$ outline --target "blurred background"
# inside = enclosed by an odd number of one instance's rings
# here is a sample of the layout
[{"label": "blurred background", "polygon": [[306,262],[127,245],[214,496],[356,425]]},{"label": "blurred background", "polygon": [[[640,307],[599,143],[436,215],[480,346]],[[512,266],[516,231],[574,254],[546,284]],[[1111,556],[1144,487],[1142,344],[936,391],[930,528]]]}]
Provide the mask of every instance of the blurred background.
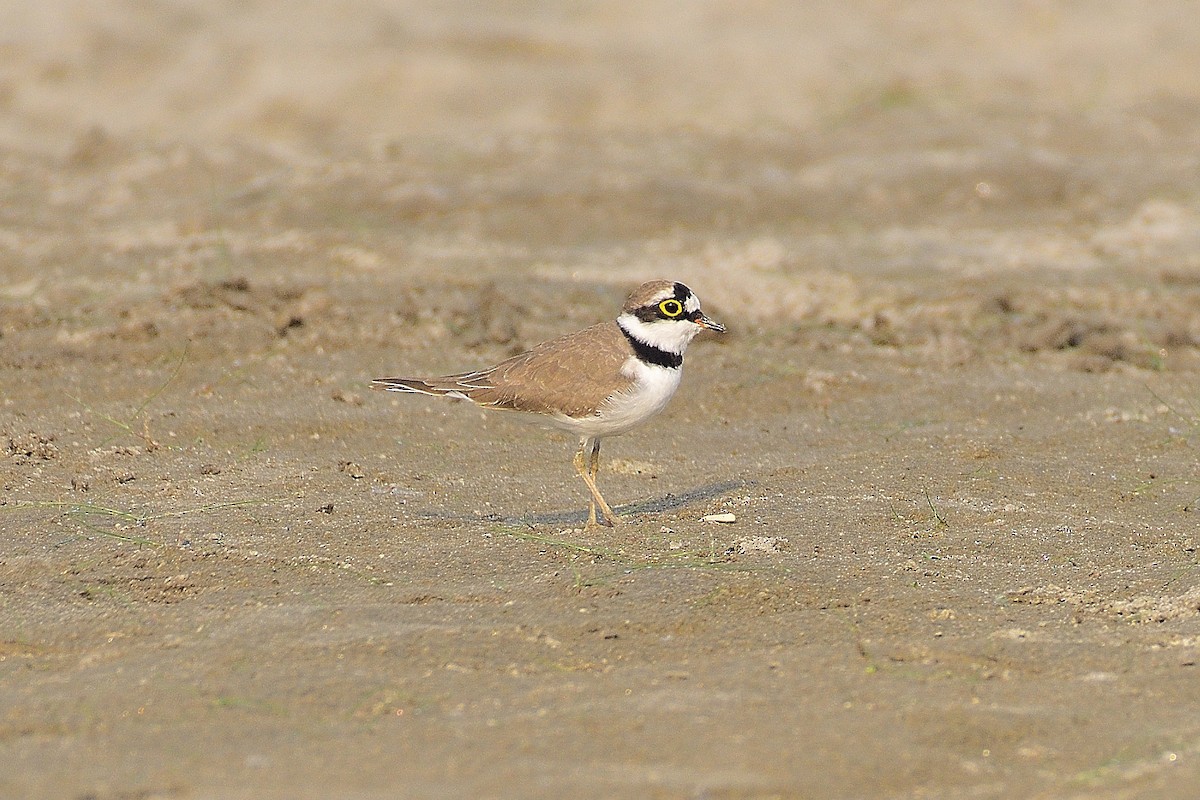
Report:
[{"label": "blurred background", "polygon": [[[77,279],[82,251],[111,256],[85,262],[120,283],[136,268],[139,283],[243,278],[254,271],[316,282],[364,285],[367,302],[436,275],[535,287],[559,280],[622,291],[648,277],[669,276],[695,283],[712,308],[735,307],[744,321],[854,325],[890,341],[924,337],[945,306],[925,302],[951,276],[963,291],[1012,294],[1027,290],[1030,269],[1071,290],[1123,280],[1132,287],[1200,269],[1200,20],[1189,2],[885,2],[387,2],[11,0],[0,13],[0,145],[8,154],[11,270]],[[1109,299],[1083,298],[1086,313],[1112,310]],[[501,309],[498,316],[537,317],[535,310]]]},{"label": "blurred background", "polygon": [[1176,108],[1195,113],[1200,95],[1200,26],[1194,5],[1184,0],[1139,3],[1045,0],[951,3],[929,1],[751,2],[473,2],[194,0],[148,3],[131,0],[9,0],[0,11],[0,141],[8,146],[58,152],[95,127],[117,136],[159,141],[222,142],[234,139],[310,152],[387,146],[406,137],[688,129],[723,134],[778,128],[800,130],[837,124],[865,106],[921,106],[955,118],[1007,109],[1028,114],[1144,114]]}]

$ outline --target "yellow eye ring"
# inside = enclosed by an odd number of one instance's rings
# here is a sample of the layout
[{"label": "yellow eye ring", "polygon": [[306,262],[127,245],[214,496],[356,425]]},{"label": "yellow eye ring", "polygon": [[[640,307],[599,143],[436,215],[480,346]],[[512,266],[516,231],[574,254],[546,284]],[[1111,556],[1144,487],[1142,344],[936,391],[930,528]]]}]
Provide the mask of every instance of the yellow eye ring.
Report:
[{"label": "yellow eye ring", "polygon": [[659,307],[660,311],[666,316],[672,318],[680,316],[683,312],[683,306],[681,302],[675,299],[668,299],[660,302]]}]

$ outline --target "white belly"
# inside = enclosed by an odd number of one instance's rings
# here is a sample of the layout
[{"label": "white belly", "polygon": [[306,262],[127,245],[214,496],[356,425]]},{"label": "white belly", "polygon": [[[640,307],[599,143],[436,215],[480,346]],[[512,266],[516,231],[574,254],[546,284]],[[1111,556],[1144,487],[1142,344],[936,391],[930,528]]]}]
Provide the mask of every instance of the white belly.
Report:
[{"label": "white belly", "polygon": [[555,420],[559,425],[582,436],[593,437],[609,436],[624,433],[641,424],[663,410],[677,389],[681,379],[682,368],[669,368],[647,364],[632,356],[624,365],[623,372],[634,381],[629,389],[616,395],[606,402],[597,415],[585,418],[560,417]]}]

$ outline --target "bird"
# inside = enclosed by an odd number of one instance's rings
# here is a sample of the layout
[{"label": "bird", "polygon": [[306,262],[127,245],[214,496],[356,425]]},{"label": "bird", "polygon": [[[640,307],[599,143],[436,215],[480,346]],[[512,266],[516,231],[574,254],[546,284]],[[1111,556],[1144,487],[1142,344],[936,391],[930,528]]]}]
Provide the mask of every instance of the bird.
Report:
[{"label": "bird", "polygon": [[590,492],[587,527],[614,526],[619,520],[597,486],[601,438],[628,432],[663,411],[680,384],[684,352],[694,337],[703,330],[725,333],[726,327],[703,314],[696,293],[680,282],[656,280],[641,284],[629,294],[617,318],[556,338],[487,368],[435,378],[374,378],[372,388],[466,400],[482,408],[520,411],[579,436],[580,444],[572,463]]}]

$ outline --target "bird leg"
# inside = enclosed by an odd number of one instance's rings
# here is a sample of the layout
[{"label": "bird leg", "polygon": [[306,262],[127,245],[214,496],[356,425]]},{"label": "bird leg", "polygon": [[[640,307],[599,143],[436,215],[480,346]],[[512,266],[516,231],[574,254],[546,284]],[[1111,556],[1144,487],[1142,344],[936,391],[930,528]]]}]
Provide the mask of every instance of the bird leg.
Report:
[{"label": "bird leg", "polygon": [[600,446],[600,438],[594,438],[590,454],[589,471],[594,480],[598,474]]},{"label": "bird leg", "polygon": [[588,472],[588,467],[585,461],[585,452],[588,447],[586,438],[572,461],[577,472],[584,480],[590,490],[588,519],[586,525],[590,528],[598,525],[596,514],[596,503],[595,498],[598,494],[598,489],[594,488],[594,481]]},{"label": "bird leg", "polygon": [[[599,462],[600,439],[594,437],[591,449],[588,470],[592,478],[595,483],[598,474]],[[593,526],[597,525],[596,514],[596,504],[594,498],[589,498],[589,512],[588,525]]]},{"label": "bird leg", "polygon": [[[596,514],[596,506],[595,497],[589,494],[589,506],[586,527],[593,528],[598,525]],[[598,440],[595,440],[595,444],[593,445],[587,469],[594,483],[597,470],[595,467],[597,460],[596,448],[598,447]],[[581,452],[588,450],[588,440],[584,439],[581,443]]]},{"label": "bird leg", "polygon": [[[585,438],[581,442],[581,446],[574,458],[574,465],[577,472],[587,485],[591,494],[591,500],[589,505],[588,527],[600,524],[611,527],[616,524],[618,519],[599,491],[596,482],[596,476],[598,472],[600,442],[598,438]],[[598,506],[603,518],[603,522],[598,521],[596,517],[596,510]],[[585,463],[585,453],[589,454]]]}]

